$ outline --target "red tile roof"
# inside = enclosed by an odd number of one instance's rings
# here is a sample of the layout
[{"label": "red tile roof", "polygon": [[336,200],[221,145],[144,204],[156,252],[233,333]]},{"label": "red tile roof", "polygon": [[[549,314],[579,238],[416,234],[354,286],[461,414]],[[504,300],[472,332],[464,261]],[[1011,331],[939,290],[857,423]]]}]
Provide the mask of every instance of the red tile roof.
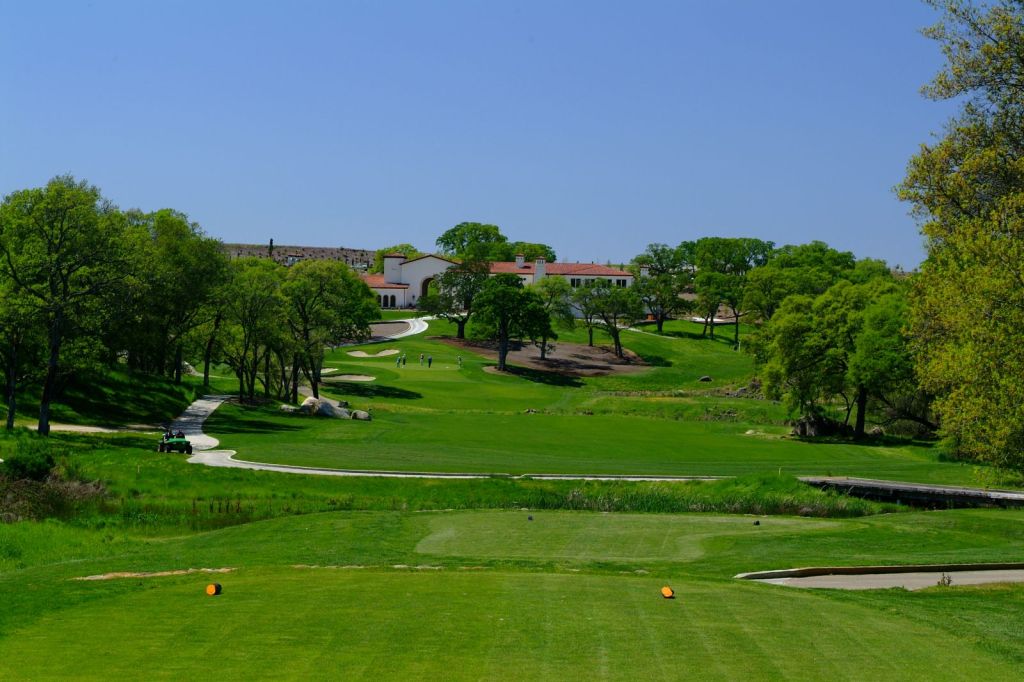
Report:
[{"label": "red tile roof", "polygon": [[391,283],[385,282],[383,274],[365,274],[360,276],[366,284],[372,288],[381,289],[408,289],[409,284],[395,283]]},{"label": "red tile roof", "polygon": [[[545,273],[549,275],[578,276],[633,277],[631,273],[613,267],[590,263],[565,263],[553,262],[546,264]],[[517,267],[515,262],[492,262],[490,268],[491,274],[511,273],[516,274],[532,275],[535,271],[535,262],[525,262],[522,267]]]}]

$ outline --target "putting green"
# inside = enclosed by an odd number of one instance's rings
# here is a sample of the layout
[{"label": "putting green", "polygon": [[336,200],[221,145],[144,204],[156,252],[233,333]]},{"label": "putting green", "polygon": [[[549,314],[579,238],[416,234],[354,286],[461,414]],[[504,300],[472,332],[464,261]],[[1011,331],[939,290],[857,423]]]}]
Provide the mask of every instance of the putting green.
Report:
[{"label": "putting green", "polygon": [[737,516],[546,513],[536,512],[484,512],[435,515],[430,520],[431,533],[417,544],[416,551],[425,554],[459,557],[554,559],[581,561],[690,562],[704,555],[704,541],[714,537],[732,536],[760,538],[766,536],[792,535],[814,531],[850,531],[859,526],[856,522],[785,518],[773,518],[764,527],[754,526],[750,517]]}]

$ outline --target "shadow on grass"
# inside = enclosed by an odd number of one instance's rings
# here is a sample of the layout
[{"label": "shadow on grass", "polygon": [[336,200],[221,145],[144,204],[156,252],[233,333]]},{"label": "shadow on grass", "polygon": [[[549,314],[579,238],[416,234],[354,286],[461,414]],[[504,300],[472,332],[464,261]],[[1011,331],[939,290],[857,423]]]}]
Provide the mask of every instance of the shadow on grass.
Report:
[{"label": "shadow on grass", "polygon": [[678,331],[665,331],[662,336],[666,337],[706,342],[715,343],[726,346],[730,348],[734,347],[734,341],[732,335],[726,336],[718,334],[713,338],[709,336],[694,332]]},{"label": "shadow on grass", "polygon": [[[229,421],[219,420],[205,430],[212,433],[221,434],[230,434],[243,433],[247,434],[258,433],[272,433],[291,432],[303,430],[303,425],[277,422],[273,422],[257,418],[234,418]],[[290,418],[290,415],[281,415],[285,418]],[[302,414],[303,419],[309,419]],[[295,416],[296,421],[300,418]]]},{"label": "shadow on grass", "polygon": [[339,396],[343,398],[353,396],[365,398],[401,399],[406,400],[420,399],[424,396],[418,392],[386,385],[364,384],[352,382],[346,382],[342,392],[342,384],[324,383],[320,391],[335,396]]},{"label": "shadow on grass", "polygon": [[870,436],[860,439],[842,436],[831,436],[805,437],[791,436],[792,440],[808,444],[823,445],[854,445],[868,447],[899,447],[912,446],[930,449],[938,446],[940,441],[917,438],[894,436]]},{"label": "shadow on grass", "polygon": [[516,366],[510,365],[506,365],[506,372],[529,381],[553,386],[578,388],[583,386],[584,382],[580,378],[572,376],[568,376],[554,372],[544,371]]},{"label": "shadow on grass", "polygon": [[672,361],[662,356],[643,353],[638,353],[639,356],[649,365],[657,367],[669,367],[673,366]]},{"label": "shadow on grass", "polygon": [[195,390],[187,384],[176,385],[166,378],[135,372],[116,371],[102,374],[84,374],[72,379],[52,407],[52,420],[59,421],[85,422],[106,426],[116,426],[133,423],[158,424],[178,415],[195,397]]}]

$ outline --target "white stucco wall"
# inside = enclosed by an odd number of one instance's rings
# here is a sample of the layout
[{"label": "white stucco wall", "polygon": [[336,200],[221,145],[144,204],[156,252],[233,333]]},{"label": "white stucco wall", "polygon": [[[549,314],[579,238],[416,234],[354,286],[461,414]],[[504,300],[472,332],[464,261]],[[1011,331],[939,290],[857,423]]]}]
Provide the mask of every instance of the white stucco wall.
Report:
[{"label": "white stucco wall", "polygon": [[409,303],[414,305],[420,297],[424,280],[435,277],[454,265],[453,263],[431,256],[402,264],[401,281],[410,285],[407,291]]}]

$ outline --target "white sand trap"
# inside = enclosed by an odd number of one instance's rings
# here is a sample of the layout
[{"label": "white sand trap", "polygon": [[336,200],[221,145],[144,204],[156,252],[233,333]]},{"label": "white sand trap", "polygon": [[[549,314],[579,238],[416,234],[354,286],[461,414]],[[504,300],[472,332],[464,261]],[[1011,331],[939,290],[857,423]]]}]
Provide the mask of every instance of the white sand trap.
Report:
[{"label": "white sand trap", "polygon": [[937,586],[944,576],[952,586],[978,585],[992,583],[1001,583],[1024,582],[1024,570],[996,570],[927,571],[898,573],[857,575],[828,575],[766,579],[758,581],[769,583],[801,588],[860,590],[902,588],[909,590],[916,590]]},{"label": "white sand trap", "polygon": [[353,357],[366,358],[382,357],[395,355],[401,352],[397,349],[387,349],[374,354],[369,354],[362,350],[348,351],[347,354]]},{"label": "white sand trap", "polygon": [[368,375],[356,374],[343,374],[341,375],[332,376],[332,380],[356,382],[367,382],[374,381],[376,377]]},{"label": "white sand trap", "polygon": [[234,568],[191,568],[184,569],[154,572],[115,572],[74,578],[74,580],[85,581],[93,581],[132,578],[141,578],[162,577],[193,574],[194,573],[208,573],[215,574],[233,572]]}]

